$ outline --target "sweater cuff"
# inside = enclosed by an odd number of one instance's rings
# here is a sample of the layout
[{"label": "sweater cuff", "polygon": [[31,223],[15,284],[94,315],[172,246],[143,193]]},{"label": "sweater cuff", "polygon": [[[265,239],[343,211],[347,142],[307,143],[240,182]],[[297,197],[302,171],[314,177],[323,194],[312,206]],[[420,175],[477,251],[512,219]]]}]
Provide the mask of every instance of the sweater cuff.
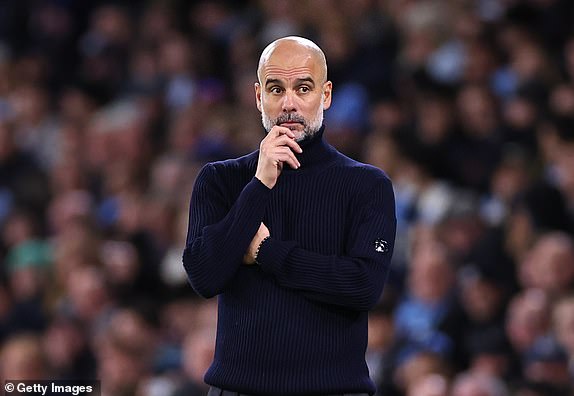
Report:
[{"label": "sweater cuff", "polygon": [[256,190],[264,192],[269,192],[273,190],[269,188],[263,183],[257,177],[253,176],[252,180],[247,184],[249,185],[253,185]]},{"label": "sweater cuff", "polygon": [[269,237],[261,246],[258,255],[258,263],[265,272],[272,273],[279,273],[282,269],[286,260],[292,249],[296,247],[296,242],[286,242],[277,240]]},{"label": "sweater cuff", "polygon": [[253,216],[257,217],[262,216],[272,190],[267,187],[257,178],[253,177],[252,179],[244,188],[236,202],[240,213],[247,213],[249,219]]}]

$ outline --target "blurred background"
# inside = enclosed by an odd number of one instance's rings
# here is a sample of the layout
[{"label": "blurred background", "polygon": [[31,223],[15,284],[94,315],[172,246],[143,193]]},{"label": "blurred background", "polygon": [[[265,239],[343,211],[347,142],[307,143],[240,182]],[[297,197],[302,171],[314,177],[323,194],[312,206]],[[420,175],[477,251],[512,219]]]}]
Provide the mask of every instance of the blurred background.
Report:
[{"label": "blurred background", "polygon": [[327,140],[349,156],[385,169],[394,182],[399,230],[391,272],[382,300],[370,317],[367,359],[371,375],[383,396],[572,396],[574,352],[574,2],[567,0],[304,0],[185,1],[7,0],[0,4],[0,379],[101,379],[104,396],[191,396],[207,394],[202,377],[212,358],[217,301],[199,299],[188,284],[180,261],[185,242],[190,194],[196,174],[205,162],[242,155],[256,149],[264,134],[255,104],[253,85],[260,51],[272,40],[285,35],[301,35],[316,41],[325,51],[334,88],[333,106],[326,112]]}]

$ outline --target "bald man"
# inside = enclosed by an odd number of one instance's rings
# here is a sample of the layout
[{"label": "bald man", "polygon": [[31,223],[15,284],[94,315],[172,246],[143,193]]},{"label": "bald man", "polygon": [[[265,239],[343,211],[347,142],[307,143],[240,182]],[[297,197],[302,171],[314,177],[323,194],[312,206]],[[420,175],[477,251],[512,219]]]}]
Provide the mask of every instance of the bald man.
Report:
[{"label": "bald man", "polygon": [[255,86],[256,101],[266,133],[257,151],[240,158],[206,164],[197,177],[191,199],[189,225],[183,262],[191,284],[197,293],[206,298],[218,296],[218,323],[215,358],[204,379],[211,386],[209,396],[228,395],[372,395],[375,391],[365,361],[368,311],[376,304],[382,292],[393,250],[396,224],[392,184],[382,170],[349,159],[327,143],[324,137],[323,113],[331,104],[332,84],[327,78],[327,66],[324,54],[315,43],[301,37],[285,37],[270,44],[261,54]]}]

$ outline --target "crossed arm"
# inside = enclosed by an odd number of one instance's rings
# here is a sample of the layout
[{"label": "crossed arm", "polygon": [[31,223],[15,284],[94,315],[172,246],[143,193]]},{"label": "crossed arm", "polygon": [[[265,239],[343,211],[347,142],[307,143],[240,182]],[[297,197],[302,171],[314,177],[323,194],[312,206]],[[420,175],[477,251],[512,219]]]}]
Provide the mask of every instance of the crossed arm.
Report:
[{"label": "crossed arm", "polygon": [[[258,258],[261,268],[274,276],[282,287],[298,290],[310,299],[358,310],[367,310],[375,304],[381,293],[390,262],[396,226],[392,188],[388,179],[383,179],[373,187],[369,194],[364,194],[358,199],[344,256],[324,255],[301,248],[297,242],[274,239],[272,235],[261,247]],[[192,198],[187,243],[183,259],[191,284],[198,293],[205,297],[211,297],[223,292],[241,265],[246,265],[246,254],[261,226],[267,202],[271,191],[258,178],[253,178],[245,187],[233,205],[229,209],[223,191],[219,191],[214,182],[217,178],[213,165],[207,165],[198,177]],[[374,244],[379,239],[387,242],[387,251],[377,251]]]},{"label": "crossed arm", "polygon": [[[352,224],[344,251],[345,256],[323,255],[301,248],[297,242],[274,239],[262,221],[270,194],[280,174],[284,163],[297,168],[298,162],[292,151],[299,151],[300,147],[293,141],[289,130],[283,128],[276,133],[270,132],[261,144],[256,175],[244,188],[235,202],[230,206],[218,182],[219,178],[213,165],[207,164],[199,174],[192,194],[188,234],[183,260],[190,282],[196,291],[204,297],[212,297],[223,292],[242,264],[253,264],[255,252],[264,238],[270,236],[259,251],[258,261],[263,270],[273,275],[282,287],[300,291],[309,299],[357,310],[368,310],[376,303],[382,291],[393,250],[396,225],[393,190],[388,178],[381,176],[376,178],[370,191],[358,196],[353,204]],[[375,241],[385,241],[386,251],[379,251],[375,245]]]}]

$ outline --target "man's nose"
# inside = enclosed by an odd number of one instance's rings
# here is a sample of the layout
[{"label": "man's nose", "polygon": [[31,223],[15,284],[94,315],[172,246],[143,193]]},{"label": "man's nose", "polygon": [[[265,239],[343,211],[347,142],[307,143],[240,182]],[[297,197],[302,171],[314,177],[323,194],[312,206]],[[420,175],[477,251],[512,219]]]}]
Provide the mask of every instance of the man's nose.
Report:
[{"label": "man's nose", "polygon": [[296,101],[295,94],[289,91],[287,91],[284,96],[283,99],[282,107],[282,111],[288,113],[297,111]]}]

